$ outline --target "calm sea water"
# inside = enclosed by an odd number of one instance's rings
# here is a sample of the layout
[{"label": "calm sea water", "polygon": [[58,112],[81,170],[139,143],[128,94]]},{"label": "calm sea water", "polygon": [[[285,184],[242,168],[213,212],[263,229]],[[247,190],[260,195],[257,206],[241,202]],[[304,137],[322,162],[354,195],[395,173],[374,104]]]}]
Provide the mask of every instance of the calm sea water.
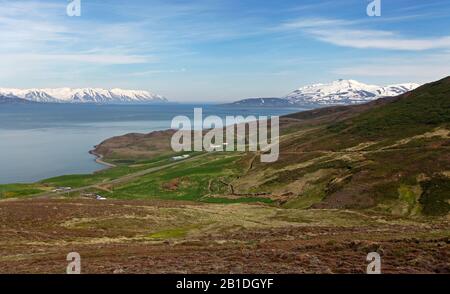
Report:
[{"label": "calm sea water", "polygon": [[108,138],[133,132],[143,133],[170,128],[172,118],[178,115],[186,115],[192,118],[194,107],[202,107],[205,115],[216,115],[223,117],[230,115],[280,115],[300,111],[302,109],[272,109],[266,108],[246,109],[207,105],[76,105],[54,104],[32,104],[28,105],[0,105],[0,184],[9,183],[21,183],[32,182],[51,177],[62,175],[91,173],[105,167],[96,163],[94,157],[87,152],[97,144]]}]

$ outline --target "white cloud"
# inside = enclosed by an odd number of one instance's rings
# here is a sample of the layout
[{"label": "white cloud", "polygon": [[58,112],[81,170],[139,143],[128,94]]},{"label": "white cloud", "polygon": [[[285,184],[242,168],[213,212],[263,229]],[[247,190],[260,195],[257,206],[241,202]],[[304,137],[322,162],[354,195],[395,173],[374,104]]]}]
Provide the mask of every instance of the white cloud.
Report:
[{"label": "white cloud", "polygon": [[159,74],[174,73],[182,73],[187,72],[187,70],[186,68],[182,68],[180,69],[168,69],[150,70],[142,71],[138,72],[134,72],[129,74],[131,76],[143,76]]},{"label": "white cloud", "polygon": [[383,77],[387,78],[394,77],[404,77],[404,79],[415,80],[419,79],[428,81],[450,75],[450,66],[446,65],[426,65],[422,64],[414,65],[397,65],[388,64],[384,65],[369,65],[350,67],[345,67],[334,70],[332,72],[341,75],[352,76],[375,77]]},{"label": "white cloud", "polygon": [[363,49],[382,49],[391,50],[414,51],[421,51],[433,49],[450,49],[450,35],[431,38],[412,38],[403,36],[396,32],[384,30],[360,29],[355,28],[356,24],[360,25],[365,23],[365,20],[357,20],[353,21],[337,19],[319,18],[311,18],[288,22],[281,25],[280,29],[290,30],[297,29],[309,35],[318,40],[339,46]]},{"label": "white cloud", "polygon": [[[150,55],[149,50],[143,50],[140,40],[144,39],[144,35],[141,30],[140,24],[135,22],[102,23],[83,19],[70,18],[65,15],[65,3],[54,4],[47,2],[28,1],[20,2],[1,1],[0,32],[0,37],[2,44],[0,51],[4,63],[13,60],[25,66],[29,63],[47,64],[47,67],[63,65],[67,63],[79,63],[97,65],[135,64],[146,63],[151,63],[155,61],[155,57]],[[14,68],[4,70],[14,71]]]},{"label": "white cloud", "polygon": [[410,56],[406,58],[400,56],[396,58],[388,58],[368,59],[359,63],[358,65],[344,66],[331,70],[332,73],[344,76],[370,78],[382,78],[386,80],[389,80],[401,77],[404,81],[424,83],[450,75],[450,52],[443,52],[445,53],[420,56]]},{"label": "white cloud", "polygon": [[347,25],[352,23],[351,21],[336,19],[314,18],[309,18],[307,19],[301,19],[293,21],[286,22],[281,25],[281,28],[290,29],[294,29],[299,28],[297,29],[306,28],[311,28],[324,27],[340,25]]},{"label": "white cloud", "polygon": [[443,49],[450,48],[450,36],[447,36],[435,38],[405,38],[393,32],[388,31],[374,30],[335,29],[330,28],[326,29],[314,29],[307,31],[318,39],[335,45],[363,49],[382,49],[393,50],[420,51],[434,49]]},{"label": "white cloud", "polygon": [[89,53],[83,53],[79,54],[74,53],[70,54],[6,54],[2,55],[5,61],[9,63],[13,60],[19,61],[23,63],[27,63],[31,62],[36,63],[46,63],[51,62],[66,63],[70,63],[74,64],[81,63],[104,64],[108,65],[127,64],[134,64],[149,63],[155,61],[154,57],[148,56],[137,55],[115,54]]}]

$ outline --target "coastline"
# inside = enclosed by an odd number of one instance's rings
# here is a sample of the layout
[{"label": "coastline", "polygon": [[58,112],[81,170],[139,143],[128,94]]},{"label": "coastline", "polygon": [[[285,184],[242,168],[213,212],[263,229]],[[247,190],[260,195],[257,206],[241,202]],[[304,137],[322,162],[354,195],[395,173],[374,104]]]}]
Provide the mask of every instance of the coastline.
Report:
[{"label": "coastline", "polygon": [[96,157],[95,162],[102,165],[106,166],[106,168],[113,168],[118,166],[111,163],[107,162],[103,160],[103,155],[96,152],[95,153],[95,149],[89,151],[89,154],[94,155]]},{"label": "coastline", "polygon": [[[38,140],[42,146],[51,146],[55,139],[63,141],[67,138],[77,143],[77,153],[75,158],[70,151],[76,147],[67,148],[68,152],[62,151],[59,158],[70,158],[66,161],[62,160],[54,161],[46,165],[45,156],[34,149],[26,149],[27,155],[34,160],[28,160],[20,166],[15,164],[13,158],[8,157],[7,165],[12,168],[5,178],[5,184],[17,182],[26,183],[34,182],[69,174],[88,174],[119,166],[108,161],[106,151],[97,149],[95,145],[102,146],[99,142],[106,132],[107,142],[115,137],[134,136],[131,134],[139,134],[134,137],[148,136],[157,149],[168,147],[164,133],[169,130],[172,111],[171,107],[159,108],[148,107],[143,110],[137,110],[133,108],[123,108],[108,106],[108,111],[101,111],[92,105],[74,105],[42,103],[38,109],[27,105],[23,108],[17,109],[12,113],[23,113],[33,118],[22,122],[19,115],[11,116],[2,116],[10,111],[6,109],[0,109],[0,119],[3,128],[12,133],[16,132],[15,125],[20,126],[20,131],[27,132],[28,141]],[[80,132],[66,132],[59,126],[64,125],[66,118],[74,118],[74,125],[83,124],[80,128],[84,128],[86,124],[96,124],[97,119],[102,123],[113,121],[123,121],[123,124],[113,125],[109,130],[103,130],[104,126],[100,125],[98,131],[94,131],[87,136]],[[238,114],[244,115],[264,113],[272,111],[239,109],[233,110],[205,106],[205,109],[220,116],[224,116],[231,112],[238,111]],[[194,105],[180,104],[174,113],[191,113]],[[138,120],[128,122],[126,118],[130,115],[139,119],[143,117],[143,113],[155,116],[150,120],[145,120],[145,125]],[[8,145],[10,150],[24,148],[20,141],[11,140]],[[148,131],[155,132],[160,132],[163,134],[154,134],[155,138],[148,135]],[[142,153],[147,151],[146,156],[152,156],[152,151],[141,149]],[[53,118],[49,125],[41,118]],[[46,136],[42,136],[41,130],[46,128]],[[18,156],[19,152],[12,152],[12,157]],[[61,116],[54,117],[52,113],[60,113]],[[93,141],[89,136],[95,136],[99,137]],[[293,113],[290,111],[282,110],[281,113]],[[75,117],[73,107],[77,107]],[[49,151],[54,147],[48,147]],[[71,165],[71,160],[75,165]]]}]

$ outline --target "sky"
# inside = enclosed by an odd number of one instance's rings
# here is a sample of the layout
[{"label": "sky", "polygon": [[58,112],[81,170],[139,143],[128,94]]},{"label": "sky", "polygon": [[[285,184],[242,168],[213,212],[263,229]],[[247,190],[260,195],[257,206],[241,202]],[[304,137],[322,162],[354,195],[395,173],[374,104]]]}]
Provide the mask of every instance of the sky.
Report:
[{"label": "sky", "polygon": [[0,88],[28,88],[83,87],[139,89],[162,95],[175,102],[222,102],[254,97],[281,97],[302,86],[313,83],[323,83],[338,79],[353,79],[366,83],[382,85],[410,82],[425,83],[450,75],[450,6],[448,0],[381,0],[381,16],[368,17],[366,8],[373,0],[190,0],[81,0],[81,16],[67,16],[66,7],[73,0],[0,0]]}]

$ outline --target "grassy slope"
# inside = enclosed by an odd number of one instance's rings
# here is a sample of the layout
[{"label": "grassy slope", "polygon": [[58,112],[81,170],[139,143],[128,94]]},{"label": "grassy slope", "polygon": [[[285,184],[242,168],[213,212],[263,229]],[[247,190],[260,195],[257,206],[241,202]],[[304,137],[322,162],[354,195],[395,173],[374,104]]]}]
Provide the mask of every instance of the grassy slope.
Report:
[{"label": "grassy slope", "polygon": [[[450,169],[445,133],[449,122],[449,78],[423,87],[412,93],[393,99],[378,101],[369,105],[322,110],[289,116],[283,123],[282,154],[278,162],[268,165],[255,160],[251,169],[247,169],[253,156],[238,154],[214,154],[198,162],[182,165],[150,175],[117,188],[111,198],[154,198],[219,202],[271,201],[278,198],[278,203],[291,208],[365,208],[374,207],[380,211],[404,215],[416,215],[422,213],[429,215],[442,215],[448,212],[446,193],[448,179],[440,173]],[[239,196],[230,197],[230,190],[224,183],[231,183]],[[412,138],[437,129],[442,130],[435,135]],[[438,187],[425,184],[428,182],[437,183]],[[259,197],[260,193],[271,197]]]},{"label": "grassy slope", "polygon": [[[428,215],[444,215],[449,212],[448,203],[450,193],[446,193],[449,181],[448,176],[442,176],[450,170],[449,141],[448,133],[450,121],[450,77],[440,81],[426,85],[412,92],[379,104],[356,115],[339,120],[339,116],[347,116],[352,108],[339,108],[337,114],[328,110],[321,128],[310,131],[297,136],[302,130],[301,126],[297,132],[291,132],[282,140],[280,160],[274,165],[257,164],[246,176],[236,181],[237,186],[254,191],[270,191],[278,195],[292,193],[285,206],[290,207],[298,207],[311,206],[321,208],[362,208],[375,207],[380,210],[397,214],[418,214],[422,212]],[[291,116],[301,119],[304,126],[308,120],[321,118],[321,113],[314,115],[310,111],[309,115]],[[425,184],[431,182],[435,185]]]},{"label": "grassy slope", "polygon": [[236,162],[241,158],[242,154],[235,154],[212,154],[204,158],[199,159],[193,162],[184,163],[162,171],[139,178],[139,179],[115,188],[113,193],[101,193],[109,198],[128,199],[144,199],[153,198],[171,200],[196,201],[219,203],[252,202],[271,202],[267,199],[242,197],[244,198],[232,199],[226,198],[219,196],[229,193],[229,189],[226,183],[242,172],[242,167]]},{"label": "grassy slope", "polygon": [[224,205],[171,201],[99,201],[64,199],[34,199],[0,202],[0,217],[4,225],[0,227],[0,241],[2,252],[0,259],[0,273],[63,273],[67,265],[64,261],[67,253],[76,249],[84,259],[83,273],[113,273],[120,269],[126,274],[135,273],[231,273],[364,273],[367,265],[365,258],[368,252],[379,252],[383,258],[383,273],[448,273],[449,232],[447,220],[441,219],[409,219],[361,211],[284,209],[263,205],[246,205],[240,204]]},{"label": "grassy slope", "polygon": [[330,129],[345,129],[340,134],[368,139],[376,140],[388,138],[396,139],[413,135],[423,133],[438,126],[444,125],[448,126],[450,122],[450,77],[440,81],[425,85],[414,91],[401,96],[398,100],[376,109],[364,113],[357,117],[330,127]]}]

